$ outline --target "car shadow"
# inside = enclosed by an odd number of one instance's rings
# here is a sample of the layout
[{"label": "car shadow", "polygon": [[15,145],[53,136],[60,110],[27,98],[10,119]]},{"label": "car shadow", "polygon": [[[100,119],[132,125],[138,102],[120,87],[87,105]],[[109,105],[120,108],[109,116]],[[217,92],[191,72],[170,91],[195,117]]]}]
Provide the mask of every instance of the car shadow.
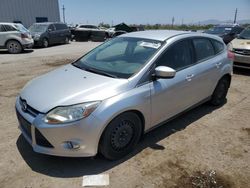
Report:
[{"label": "car shadow", "polygon": [[56,47],[65,45],[69,45],[71,43],[68,44],[60,43],[58,44],[54,44],[50,45],[46,48],[45,48],[41,46],[36,46],[38,45],[34,46],[33,45],[33,49],[48,49]]},{"label": "car shadow", "polygon": [[40,154],[33,152],[31,147],[26,141],[22,135],[20,135],[16,143],[18,149],[21,155],[24,160],[33,171],[46,175],[53,177],[60,177],[67,178],[78,177],[86,175],[98,174],[108,170],[126,161],[134,156],[146,148],[150,147],[155,150],[162,150],[167,149],[163,146],[158,144],[158,142],[175,133],[183,130],[188,126],[199,119],[208,114],[212,112],[219,107],[213,107],[207,104],[203,104],[169,122],[155,129],[144,135],[140,143],[139,143],[134,151],[125,157],[117,161],[109,161],[98,155],[94,157],[88,158],[72,158],[51,156]]},{"label": "car shadow", "polygon": [[247,69],[235,67],[234,66],[233,73],[239,75],[250,76],[250,69]]},{"label": "car shadow", "polygon": [[17,55],[24,54],[32,53],[34,50],[32,49],[26,49],[21,52],[22,53],[16,54],[12,54],[7,51],[9,50],[0,50],[0,55],[3,54]]}]

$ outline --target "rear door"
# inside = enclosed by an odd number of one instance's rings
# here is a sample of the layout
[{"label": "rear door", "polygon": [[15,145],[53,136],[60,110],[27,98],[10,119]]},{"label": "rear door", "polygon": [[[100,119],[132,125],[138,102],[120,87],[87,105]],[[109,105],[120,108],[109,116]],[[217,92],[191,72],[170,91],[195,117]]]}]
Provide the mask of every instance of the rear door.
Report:
[{"label": "rear door", "polygon": [[220,49],[216,52],[216,49],[212,42],[215,40],[202,37],[199,38],[194,38],[192,39],[194,48],[195,49],[196,59],[195,57],[196,67],[195,71],[196,73],[196,81],[198,81],[194,84],[197,86],[197,92],[195,93],[197,101],[195,102],[198,102],[202,100],[211,96],[213,92],[215,86],[221,75],[220,70],[221,67],[223,63],[223,56],[224,46],[225,45],[220,42],[216,41],[214,42],[218,43]]}]

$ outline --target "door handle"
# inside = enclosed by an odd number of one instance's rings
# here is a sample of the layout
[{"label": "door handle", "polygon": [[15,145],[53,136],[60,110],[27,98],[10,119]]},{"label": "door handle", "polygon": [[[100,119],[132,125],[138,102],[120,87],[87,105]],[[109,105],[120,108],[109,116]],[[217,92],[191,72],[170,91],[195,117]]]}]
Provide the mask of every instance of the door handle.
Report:
[{"label": "door handle", "polygon": [[187,81],[191,81],[194,76],[194,74],[189,74],[191,75],[187,75],[186,78]]},{"label": "door handle", "polygon": [[221,62],[215,64],[217,68],[220,68],[220,65],[223,63]]}]

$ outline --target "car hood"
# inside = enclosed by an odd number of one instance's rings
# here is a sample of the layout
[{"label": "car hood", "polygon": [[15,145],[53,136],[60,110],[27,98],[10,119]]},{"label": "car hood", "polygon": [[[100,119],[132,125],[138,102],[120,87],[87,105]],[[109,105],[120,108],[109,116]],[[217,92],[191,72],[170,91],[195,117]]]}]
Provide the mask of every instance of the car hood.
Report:
[{"label": "car hood", "polygon": [[37,110],[43,113],[46,113],[50,110],[58,106],[64,106],[87,102],[94,101],[101,101],[111,97],[119,94],[127,90],[129,86],[129,81],[126,79],[120,79],[112,78],[88,72],[75,67],[71,64],[62,67],[46,74],[36,78],[25,85],[19,96],[26,101],[28,105]]},{"label": "car hood", "polygon": [[246,49],[250,50],[250,40],[248,39],[233,39],[235,40],[231,41],[233,48],[240,49]]}]

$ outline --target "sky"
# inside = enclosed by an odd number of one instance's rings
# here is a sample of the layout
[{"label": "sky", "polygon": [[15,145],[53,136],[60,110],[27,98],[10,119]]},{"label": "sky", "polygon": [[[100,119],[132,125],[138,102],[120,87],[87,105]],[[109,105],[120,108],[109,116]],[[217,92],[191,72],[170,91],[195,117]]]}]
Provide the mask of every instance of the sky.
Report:
[{"label": "sky", "polygon": [[238,20],[250,19],[250,0],[59,0],[62,22],[62,7],[64,4],[65,8],[66,22],[70,24],[71,23],[95,24],[96,25],[102,22],[113,25],[123,22],[130,24],[154,24],[158,23],[163,24],[167,24],[171,23],[173,16],[175,19],[175,24],[181,24],[182,22],[185,24],[197,23],[205,20],[214,19],[222,21],[234,19],[234,13],[236,8],[238,8]]}]

